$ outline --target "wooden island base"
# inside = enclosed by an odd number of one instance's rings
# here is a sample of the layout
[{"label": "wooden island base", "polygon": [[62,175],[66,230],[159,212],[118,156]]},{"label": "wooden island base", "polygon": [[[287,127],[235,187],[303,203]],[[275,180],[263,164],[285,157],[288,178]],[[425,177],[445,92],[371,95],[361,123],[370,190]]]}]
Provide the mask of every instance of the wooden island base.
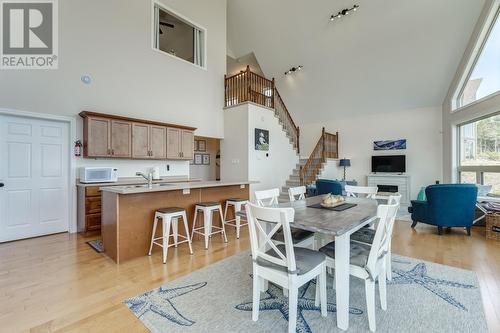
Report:
[{"label": "wooden island base", "polygon": [[[245,185],[238,185],[214,187],[209,187],[190,189],[189,194],[183,194],[182,190],[161,191],[132,194],[121,194],[102,190],[102,235],[105,254],[118,263],[147,255],[150,245],[154,215],[156,209],[168,207],[180,207],[186,209],[190,232],[192,228],[195,205],[200,202],[220,202],[224,210],[225,201],[230,198],[238,198],[249,199],[249,184]],[[214,226],[220,226],[220,217],[214,213]],[[198,213],[198,225],[202,226],[203,217]],[[184,228],[179,225],[179,234],[185,235]],[[228,219],[234,216],[232,209],[228,213]],[[162,232],[160,223],[156,238]]]}]

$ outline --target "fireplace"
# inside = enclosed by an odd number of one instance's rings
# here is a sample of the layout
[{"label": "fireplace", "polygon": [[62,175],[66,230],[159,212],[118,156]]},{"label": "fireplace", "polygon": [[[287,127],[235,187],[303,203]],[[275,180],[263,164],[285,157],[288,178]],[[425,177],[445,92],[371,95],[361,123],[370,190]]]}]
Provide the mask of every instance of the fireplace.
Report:
[{"label": "fireplace", "polygon": [[367,177],[367,185],[371,187],[378,187],[379,192],[390,193],[394,193],[398,192],[402,195],[401,202],[402,205],[410,204],[411,192],[410,186],[411,184],[411,179],[410,175],[406,174],[377,173],[379,174],[369,174]]},{"label": "fireplace", "polygon": [[396,193],[400,190],[399,189],[397,185],[377,185],[379,193],[380,192],[392,193]]}]

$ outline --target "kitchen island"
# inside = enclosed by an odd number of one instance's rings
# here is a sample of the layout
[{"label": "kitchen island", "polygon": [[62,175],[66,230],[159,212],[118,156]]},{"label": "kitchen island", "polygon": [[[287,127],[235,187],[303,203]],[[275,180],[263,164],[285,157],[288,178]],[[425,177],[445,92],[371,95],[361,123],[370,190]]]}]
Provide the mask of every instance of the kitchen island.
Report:
[{"label": "kitchen island", "polygon": [[[168,207],[180,207],[186,209],[189,227],[191,231],[195,205],[200,202],[220,202],[224,208],[225,201],[230,198],[238,198],[249,199],[249,185],[253,183],[249,181],[234,182],[212,181],[198,181],[194,182],[164,183],[154,184],[151,188],[147,185],[130,185],[124,186],[102,187],[102,219],[101,232],[105,254],[118,263],[147,255],[150,243],[154,216],[156,209]],[[214,226],[220,225],[220,218],[214,214]],[[179,233],[184,235],[183,228],[179,228]],[[162,231],[158,227],[157,236]],[[228,219],[234,214],[228,215]]]}]

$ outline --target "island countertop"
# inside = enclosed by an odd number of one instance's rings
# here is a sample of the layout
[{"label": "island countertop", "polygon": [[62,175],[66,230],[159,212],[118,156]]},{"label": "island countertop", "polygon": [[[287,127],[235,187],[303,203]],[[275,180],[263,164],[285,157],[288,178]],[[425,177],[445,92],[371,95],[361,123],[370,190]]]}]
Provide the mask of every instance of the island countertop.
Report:
[{"label": "island countertop", "polygon": [[[101,230],[104,252],[109,257],[117,263],[148,255],[151,239],[163,235],[160,227],[153,238],[153,222],[158,209],[173,207],[185,209],[189,230],[193,229],[195,206],[202,202],[218,202],[223,208],[228,198],[240,198],[248,201],[250,194],[250,185],[256,183],[248,180],[240,181],[214,181],[180,182],[154,185],[150,188],[146,185],[138,185],[102,187],[102,207]],[[222,227],[220,214],[213,214],[212,225]],[[234,209],[229,209],[227,219],[233,219],[235,214]],[[159,251],[159,247],[153,246],[153,255]],[[185,236],[184,228],[179,228],[179,234]],[[222,238],[213,237],[212,241],[222,241]],[[197,216],[202,219],[202,213]]]},{"label": "island countertop", "polygon": [[154,184],[150,187],[146,184],[118,186],[109,186],[101,187],[100,190],[104,192],[109,192],[126,195],[127,194],[135,194],[155,192],[172,191],[178,190],[195,189],[219,187],[242,185],[248,185],[258,183],[254,181],[243,180],[245,181],[205,181],[183,182],[174,182]]}]

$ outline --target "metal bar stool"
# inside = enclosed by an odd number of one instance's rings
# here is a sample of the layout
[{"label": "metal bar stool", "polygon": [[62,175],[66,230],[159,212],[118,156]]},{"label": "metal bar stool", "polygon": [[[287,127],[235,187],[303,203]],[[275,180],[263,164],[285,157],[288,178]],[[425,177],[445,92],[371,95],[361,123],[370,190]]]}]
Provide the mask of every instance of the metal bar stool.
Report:
[{"label": "metal bar stool", "polygon": [[[176,207],[171,207],[167,208],[156,209],[149,252],[148,255],[151,257],[153,245],[157,245],[163,248],[163,263],[166,263],[168,247],[173,246],[177,247],[180,244],[187,242],[189,246],[190,254],[193,254],[191,240],[188,227],[186,213],[185,209]],[[178,234],[178,223],[179,218],[183,219],[186,236]],[[162,219],[162,236],[155,238],[158,221],[158,219]],[[169,244],[170,236],[173,236],[174,242],[173,244]],[[178,241],[178,237],[184,238],[184,240]],[[162,239],[162,244],[156,241]],[[172,233],[169,232],[172,226]]]},{"label": "metal bar stool", "polygon": [[[227,239],[225,230],[224,226],[225,222],[222,213],[222,207],[220,203],[216,202],[204,202],[196,204],[195,208],[195,212],[193,222],[193,227],[191,235],[191,240],[195,233],[204,236],[205,244],[205,249],[208,249],[208,245],[209,239],[213,234],[221,233],[224,241],[227,243]],[[221,227],[213,226],[213,213],[218,210],[219,211],[221,222]],[[203,212],[203,227],[196,227],[198,212]],[[203,231],[199,231],[197,230],[203,229]]]},{"label": "metal bar stool", "polygon": [[[231,198],[226,201],[224,216],[224,224],[235,227],[236,229],[236,235],[238,240],[240,237],[240,227],[249,225],[248,224],[248,223],[241,224],[241,217],[236,213],[240,211],[241,211],[243,206],[244,206],[248,203],[248,199],[235,198]],[[227,220],[227,214],[229,206],[233,206],[234,210],[235,218],[230,220]]]}]

